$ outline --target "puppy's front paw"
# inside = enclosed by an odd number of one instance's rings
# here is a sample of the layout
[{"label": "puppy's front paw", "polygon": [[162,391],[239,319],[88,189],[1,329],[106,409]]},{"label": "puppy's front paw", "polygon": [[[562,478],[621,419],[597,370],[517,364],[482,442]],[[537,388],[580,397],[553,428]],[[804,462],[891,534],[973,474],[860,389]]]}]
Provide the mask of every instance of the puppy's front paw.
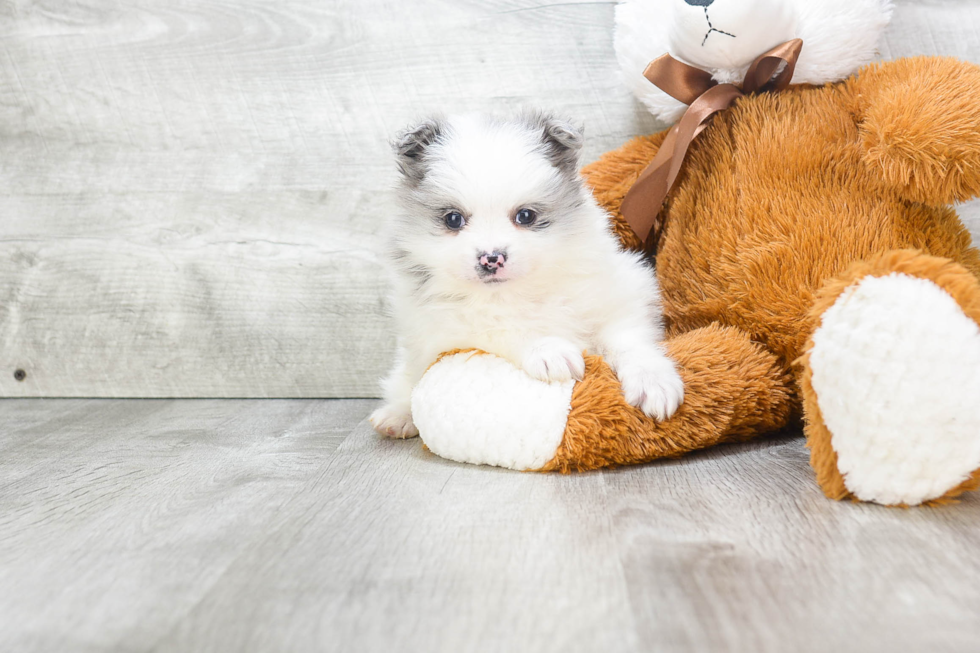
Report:
[{"label": "puppy's front paw", "polygon": [[647,415],[659,421],[667,420],[678,408],[683,401],[684,395],[683,382],[672,361],[663,355],[642,356],[621,366],[617,371],[626,401],[639,408]]},{"label": "puppy's front paw", "polygon": [[404,439],[416,437],[419,433],[413,421],[410,410],[393,404],[387,404],[373,412],[369,419],[375,430],[382,436],[399,439]]},{"label": "puppy's front paw", "polygon": [[536,379],[548,382],[564,382],[572,379],[581,380],[585,372],[585,362],[581,351],[574,344],[563,338],[555,337],[545,337],[537,340],[532,343],[523,359],[522,366],[526,373]]}]

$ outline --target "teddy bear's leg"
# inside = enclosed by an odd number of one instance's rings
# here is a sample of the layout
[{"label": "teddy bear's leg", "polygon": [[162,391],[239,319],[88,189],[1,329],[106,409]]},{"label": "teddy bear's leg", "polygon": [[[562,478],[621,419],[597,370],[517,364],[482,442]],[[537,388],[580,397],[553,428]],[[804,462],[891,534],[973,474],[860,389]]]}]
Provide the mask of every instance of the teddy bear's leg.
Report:
[{"label": "teddy bear's leg", "polygon": [[855,92],[855,112],[861,116],[859,129],[864,149],[864,159],[870,168],[878,171],[889,188],[907,200],[933,206],[940,206],[977,197],[980,193],[980,66],[952,58],[930,58],[902,59],[870,66],[849,83]]},{"label": "teddy bear's leg", "polygon": [[586,358],[587,369],[584,380],[575,386],[563,438],[554,458],[540,470],[568,472],[645,462],[660,458],[674,456],[723,442],[744,439],[784,427],[794,412],[793,376],[780,364],[778,358],[737,328],[710,325],[672,338],[666,343],[669,355],[675,362],[685,385],[684,402],[669,420],[657,422],[626,402],[617,376],[601,358],[592,355]]},{"label": "teddy bear's leg", "polygon": [[815,329],[800,362],[807,435],[812,464],[824,493],[833,499],[853,498],[889,505],[912,505],[949,498],[980,486],[980,301],[980,280],[965,268],[953,261],[908,250],[887,252],[873,260],[854,264],[841,278],[828,282],[817,295],[813,314]]}]

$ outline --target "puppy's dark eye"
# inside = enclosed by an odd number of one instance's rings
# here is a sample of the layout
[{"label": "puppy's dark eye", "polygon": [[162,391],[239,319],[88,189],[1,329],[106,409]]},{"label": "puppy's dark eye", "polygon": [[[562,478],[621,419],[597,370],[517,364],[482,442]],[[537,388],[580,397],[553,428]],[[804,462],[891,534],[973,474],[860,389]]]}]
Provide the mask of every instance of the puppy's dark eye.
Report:
[{"label": "puppy's dark eye", "polygon": [[444,216],[444,221],[447,227],[452,230],[461,230],[465,223],[465,220],[462,214],[456,211],[451,211]]},{"label": "puppy's dark eye", "polygon": [[514,219],[517,225],[526,226],[533,224],[537,217],[536,211],[526,208],[521,208],[515,215]]}]

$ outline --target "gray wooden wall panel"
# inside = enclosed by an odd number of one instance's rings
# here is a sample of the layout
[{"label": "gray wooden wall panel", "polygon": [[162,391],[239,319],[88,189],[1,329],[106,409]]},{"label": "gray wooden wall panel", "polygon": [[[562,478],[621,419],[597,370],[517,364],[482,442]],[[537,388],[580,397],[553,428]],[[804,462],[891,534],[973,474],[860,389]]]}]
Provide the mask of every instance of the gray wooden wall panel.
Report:
[{"label": "gray wooden wall panel", "polygon": [[[385,140],[397,127],[426,112],[509,108],[530,103],[555,108],[585,123],[589,137],[585,157],[590,159],[635,135],[658,128],[618,83],[611,42],[613,2],[544,3],[532,0],[354,0],[77,2],[0,1],[0,396],[274,396],[373,396],[393,346],[379,255],[383,219],[392,209],[393,172]],[[947,52],[979,57],[980,9],[973,2],[902,3],[885,55]],[[980,234],[980,210],[967,211]],[[15,368],[28,372],[25,381],[14,381]]]}]

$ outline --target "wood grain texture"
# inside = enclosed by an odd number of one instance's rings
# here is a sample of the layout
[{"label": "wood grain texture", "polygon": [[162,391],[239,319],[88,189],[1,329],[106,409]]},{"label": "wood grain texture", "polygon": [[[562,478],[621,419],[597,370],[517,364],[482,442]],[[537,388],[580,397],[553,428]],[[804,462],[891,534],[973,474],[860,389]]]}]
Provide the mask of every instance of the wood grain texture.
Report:
[{"label": "wood grain texture", "polygon": [[0,651],[537,651],[746,651],[974,651],[980,638],[980,496],[943,508],[905,510],[827,501],[812,479],[801,437],[791,437],[723,447],[679,460],[621,470],[569,476],[532,474],[450,463],[424,451],[418,441],[383,441],[363,421],[373,401],[135,401],[7,400],[0,403],[6,426],[0,442]]},{"label": "wood grain texture", "polygon": [[[393,342],[380,255],[383,219],[392,211],[393,168],[385,141],[398,127],[425,113],[507,109],[525,104],[544,105],[582,121],[587,131],[586,160],[658,126],[621,87],[612,50],[612,0],[550,3],[533,0],[369,0],[197,1],[0,0],[0,396],[256,397],[371,396],[389,361]],[[944,53],[977,59],[980,6],[966,0],[900,3],[884,56]],[[980,208],[972,204],[963,211],[980,234]],[[23,383],[13,380],[15,368],[28,372]]]},{"label": "wood grain texture", "polygon": [[374,402],[351,400],[341,402],[251,401],[155,401],[9,400],[0,402],[5,428],[0,444],[0,587],[0,651],[76,651],[149,650],[155,639],[175,625],[220,579],[231,562],[268,534],[263,528],[323,466],[350,430],[363,420]]},{"label": "wood grain texture", "polygon": [[[394,170],[386,139],[405,123],[428,112],[503,109],[538,101],[586,122],[591,157],[652,126],[617,82],[611,47],[612,2],[571,3],[361,0],[254,2],[92,2],[0,3],[0,150],[0,326],[0,396],[372,396],[389,362],[394,341],[385,311],[385,280],[381,268],[382,223],[391,211]],[[12,379],[16,367],[28,372],[21,384]]]}]

